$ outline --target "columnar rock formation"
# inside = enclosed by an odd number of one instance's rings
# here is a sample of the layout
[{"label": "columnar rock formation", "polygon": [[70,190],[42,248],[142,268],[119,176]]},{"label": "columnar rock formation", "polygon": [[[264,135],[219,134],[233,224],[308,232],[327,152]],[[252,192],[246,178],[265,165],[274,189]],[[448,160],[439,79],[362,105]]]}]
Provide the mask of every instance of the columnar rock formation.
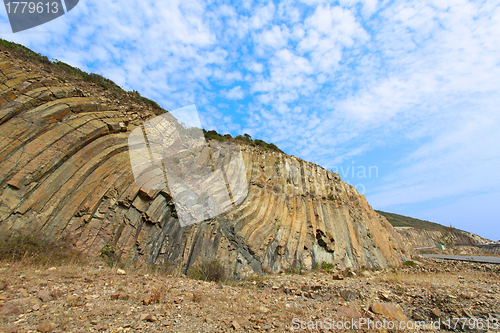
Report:
[{"label": "columnar rock formation", "polygon": [[300,266],[310,268],[316,263],[328,262],[347,267],[383,267],[400,264],[406,253],[406,244],[386,219],[378,215],[355,189],[342,181],[339,176],[316,165],[285,154],[246,145],[241,146],[249,184],[249,193],[245,200],[235,208],[213,219],[181,228],[168,190],[145,190],[135,184],[128,153],[127,138],[132,130],[155,114],[144,105],[123,105],[118,98],[111,99],[90,83],[65,83],[64,79],[41,70],[28,61],[21,61],[9,54],[1,54],[0,62],[0,239],[6,239],[21,233],[38,234],[50,239],[64,238],[89,255],[99,255],[105,247],[123,260],[137,265],[170,263],[183,272],[199,261],[216,257],[240,275],[253,272],[278,271]]}]

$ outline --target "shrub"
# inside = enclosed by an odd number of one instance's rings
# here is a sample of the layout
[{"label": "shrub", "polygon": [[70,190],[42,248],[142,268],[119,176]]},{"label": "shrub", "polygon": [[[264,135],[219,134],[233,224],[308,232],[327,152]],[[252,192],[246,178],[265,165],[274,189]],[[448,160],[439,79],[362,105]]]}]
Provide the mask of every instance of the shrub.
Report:
[{"label": "shrub", "polygon": [[219,133],[214,130],[210,130],[210,131],[203,130],[204,135],[207,141],[208,141],[212,139],[217,140],[221,142],[225,140],[224,136],[220,135]]},{"label": "shrub", "polygon": [[324,262],[322,262],[321,265],[321,269],[327,271],[327,272],[333,269],[334,267],[334,265],[330,263]]},{"label": "shrub", "polygon": [[188,270],[187,274],[190,278],[200,280],[217,282],[226,280],[226,270],[222,264],[216,259],[208,261],[205,261],[198,265],[192,267]]},{"label": "shrub", "polygon": [[116,248],[113,246],[108,244],[102,249],[101,250],[101,257],[107,262],[108,266],[112,267],[119,263],[119,257],[116,252],[117,252]]},{"label": "shrub", "polygon": [[405,266],[409,266],[412,267],[416,266],[416,263],[412,261],[406,261],[402,264]]}]

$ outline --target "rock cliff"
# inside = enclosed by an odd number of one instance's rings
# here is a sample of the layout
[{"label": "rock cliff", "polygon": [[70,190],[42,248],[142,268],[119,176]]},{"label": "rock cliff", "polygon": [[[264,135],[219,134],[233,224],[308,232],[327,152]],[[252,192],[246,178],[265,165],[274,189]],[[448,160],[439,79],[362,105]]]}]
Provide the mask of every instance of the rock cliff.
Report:
[{"label": "rock cliff", "polygon": [[240,205],[214,218],[182,228],[179,223],[169,190],[148,190],[135,185],[127,143],[130,132],[156,114],[149,105],[126,101],[95,84],[81,81],[52,69],[50,64],[43,65],[3,52],[0,58],[0,237],[4,240],[21,233],[38,234],[50,239],[65,238],[77,248],[91,255],[99,255],[104,248],[128,263],[136,265],[170,264],[182,273],[199,261],[216,257],[240,276],[254,272],[275,272],[293,267],[311,268],[316,263],[329,262],[345,267],[384,267],[400,264],[406,255],[407,245],[386,219],[377,214],[355,189],[342,181],[338,175],[312,163],[278,152],[242,144],[241,148],[248,182],[248,196]]},{"label": "rock cliff", "polygon": [[408,227],[394,227],[401,235],[413,248],[424,247],[430,247],[435,246],[436,243],[441,243],[450,246],[462,245],[463,246],[472,246],[491,242],[491,241],[471,233],[459,230],[454,230],[450,228],[450,230],[431,230]]}]

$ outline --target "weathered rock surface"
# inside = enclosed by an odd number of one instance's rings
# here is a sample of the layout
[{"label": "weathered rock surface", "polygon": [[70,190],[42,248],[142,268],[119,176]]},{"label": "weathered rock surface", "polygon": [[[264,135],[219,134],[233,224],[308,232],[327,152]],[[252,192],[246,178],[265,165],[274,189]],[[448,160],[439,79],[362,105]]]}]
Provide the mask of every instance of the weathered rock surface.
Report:
[{"label": "weathered rock surface", "polygon": [[135,184],[128,153],[127,138],[132,130],[155,115],[147,106],[128,106],[105,96],[89,83],[76,84],[68,83],[8,54],[1,54],[0,59],[0,239],[6,239],[21,233],[35,233],[51,239],[65,237],[79,249],[91,255],[99,255],[104,247],[123,260],[139,265],[170,263],[183,272],[201,260],[216,257],[234,269],[236,275],[270,270],[274,272],[300,266],[311,268],[316,263],[336,263],[342,267],[383,267],[400,264],[406,255],[407,245],[386,219],[377,214],[360,194],[337,175],[316,165],[285,154],[245,145],[241,146],[249,184],[249,194],[242,204],[222,215],[204,222],[181,228],[168,190],[145,190]]},{"label": "weathered rock surface", "polygon": [[451,246],[457,245],[468,246],[489,242],[489,240],[465,231],[456,231],[450,230],[446,231],[440,230],[431,230],[408,227],[395,227],[398,233],[409,243],[415,248],[420,247],[435,246],[436,243],[442,243]]}]

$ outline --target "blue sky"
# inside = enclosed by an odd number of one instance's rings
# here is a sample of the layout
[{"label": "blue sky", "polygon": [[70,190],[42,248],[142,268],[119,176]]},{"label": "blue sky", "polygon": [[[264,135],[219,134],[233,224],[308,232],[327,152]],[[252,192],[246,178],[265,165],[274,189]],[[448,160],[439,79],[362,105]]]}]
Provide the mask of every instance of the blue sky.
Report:
[{"label": "blue sky", "polygon": [[338,1],[229,2],[189,0],[175,1],[81,1],[71,12],[44,25],[13,35],[4,10],[0,11],[0,37],[20,43],[38,52],[88,71],[102,74],[127,90],[136,90],[170,110],[196,103],[205,128],[235,135],[245,133],[276,144],[287,153],[338,171],[343,179],[356,186],[374,208],[455,226],[494,240],[500,239],[500,7],[497,1],[427,0],[409,1],[346,0]]}]

